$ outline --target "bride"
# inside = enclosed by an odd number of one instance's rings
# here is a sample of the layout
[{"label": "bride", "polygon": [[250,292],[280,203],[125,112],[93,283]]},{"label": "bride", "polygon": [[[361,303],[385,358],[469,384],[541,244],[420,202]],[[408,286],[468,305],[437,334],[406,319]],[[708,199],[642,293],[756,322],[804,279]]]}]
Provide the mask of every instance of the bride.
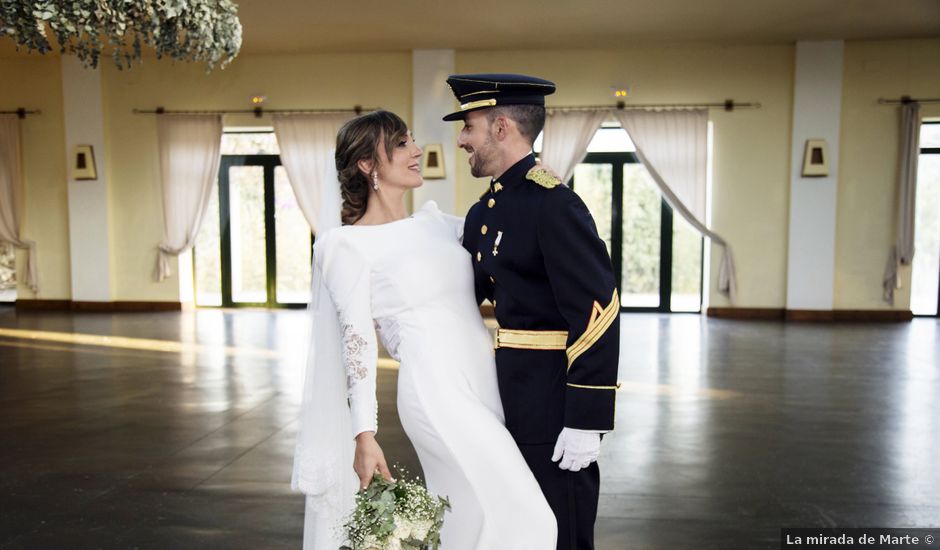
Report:
[{"label": "bride", "polygon": [[314,343],[308,364],[292,485],[306,494],[304,549],[335,550],[344,542],[342,523],[353,506],[355,491],[368,485],[375,471],[391,478],[385,457],[374,436],[378,428],[376,397],[377,331],[387,352],[400,363],[397,405],[402,424],[419,457],[429,491],[448,498],[452,507],[442,528],[442,548],[449,550],[511,548],[515,550],[554,550],[557,522],[530,470],[506,429],[498,391],[491,339],[481,319],[474,293],[471,259],[461,244],[463,220],[442,213],[431,200],[409,218],[404,205],[405,191],[421,186],[420,150],[397,114],[378,110],[352,120],[339,131],[335,156],[338,185],[324,184],[319,231],[314,249]]}]

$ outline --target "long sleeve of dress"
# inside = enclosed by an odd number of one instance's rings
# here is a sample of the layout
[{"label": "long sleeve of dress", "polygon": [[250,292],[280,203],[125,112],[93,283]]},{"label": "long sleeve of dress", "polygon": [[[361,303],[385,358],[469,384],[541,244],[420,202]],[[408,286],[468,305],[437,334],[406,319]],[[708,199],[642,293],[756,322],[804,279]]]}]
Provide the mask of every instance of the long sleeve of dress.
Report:
[{"label": "long sleeve of dress", "polygon": [[337,309],[342,339],[342,360],[346,373],[353,437],[364,431],[377,431],[376,373],[378,352],[371,305],[370,267],[357,249],[343,235],[332,234],[324,236],[316,246],[315,256],[324,275],[324,282]]}]

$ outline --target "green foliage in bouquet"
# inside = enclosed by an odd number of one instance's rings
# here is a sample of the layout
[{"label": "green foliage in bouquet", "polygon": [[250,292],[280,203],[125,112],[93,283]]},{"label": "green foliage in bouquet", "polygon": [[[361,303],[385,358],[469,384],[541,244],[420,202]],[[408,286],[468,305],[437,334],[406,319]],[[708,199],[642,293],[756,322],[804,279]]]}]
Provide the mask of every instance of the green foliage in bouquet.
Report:
[{"label": "green foliage in bouquet", "polygon": [[343,546],[339,550],[405,550],[438,549],[440,544],[440,530],[443,524],[445,511],[451,508],[447,498],[434,496],[417,480],[405,479],[406,472],[400,471],[398,481],[390,482],[377,473],[368,488],[359,492],[356,498],[356,507],[344,527],[350,546]]},{"label": "green foliage in bouquet", "polygon": [[0,37],[11,36],[19,46],[45,54],[53,49],[46,33],[51,30],[62,52],[76,55],[85,66],[96,67],[102,51],[106,46],[113,49],[112,57],[119,70],[141,59],[143,44],[155,51],[158,58],[169,57],[177,60],[206,62],[210,71],[217,63],[224,67],[236,56],[241,46],[242,28],[237,15],[237,6],[228,0],[0,0]]}]

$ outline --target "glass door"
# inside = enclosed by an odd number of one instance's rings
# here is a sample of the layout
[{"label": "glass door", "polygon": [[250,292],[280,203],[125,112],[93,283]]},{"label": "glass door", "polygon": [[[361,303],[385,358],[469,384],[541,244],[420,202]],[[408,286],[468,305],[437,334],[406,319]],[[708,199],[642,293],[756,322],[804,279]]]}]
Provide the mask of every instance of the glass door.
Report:
[{"label": "glass door", "polygon": [[911,310],[914,315],[933,316],[940,314],[940,121],[924,121],[921,127],[916,196],[915,229],[915,252],[913,260],[911,294]]},{"label": "glass door", "polygon": [[599,235],[606,243],[619,285],[622,310],[666,312],[700,312],[701,306],[703,239],[685,220],[673,216],[673,210],[663,199],[655,183],[634,153],[624,152],[591,153],[576,167],[570,185],[586,204],[596,222]]},{"label": "glass door", "polygon": [[248,159],[228,157],[223,160],[220,172],[220,193],[223,217],[222,228],[223,253],[222,278],[231,284],[223,286],[223,305],[268,305],[267,273],[269,266],[267,250],[267,232],[265,194],[265,163],[247,164]]},{"label": "glass door", "polygon": [[251,155],[223,155],[219,172],[217,197],[213,197],[196,244],[195,267],[197,306],[303,307],[309,300],[311,270],[312,238],[310,228],[300,210],[278,155],[255,154]]},{"label": "glass door", "polygon": [[631,159],[621,164],[623,173],[621,202],[624,215],[621,221],[624,241],[621,251],[621,305],[626,308],[659,310],[663,304],[668,312],[668,300],[662,300],[663,281],[662,274],[669,272],[669,265],[663,265],[662,259],[670,257],[665,249],[671,242],[663,239],[663,223],[671,221],[671,211],[665,212],[662,207],[663,203],[657,187],[641,164]]},{"label": "glass door", "polygon": [[311,229],[299,206],[286,174],[286,170],[281,166],[275,166],[273,180],[275,250],[274,259],[275,267],[274,290],[276,302],[280,304],[305,305],[310,300],[311,278],[312,244]]}]

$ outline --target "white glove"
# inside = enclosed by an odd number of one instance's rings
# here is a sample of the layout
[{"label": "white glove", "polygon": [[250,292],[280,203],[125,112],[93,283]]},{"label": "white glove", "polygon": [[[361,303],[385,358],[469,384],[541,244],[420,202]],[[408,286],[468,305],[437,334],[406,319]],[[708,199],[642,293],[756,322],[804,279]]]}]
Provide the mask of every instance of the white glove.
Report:
[{"label": "white glove", "polygon": [[560,458],[559,468],[575,472],[587,467],[599,457],[601,439],[600,433],[569,428],[563,428],[555,445],[552,461],[557,462]]}]

